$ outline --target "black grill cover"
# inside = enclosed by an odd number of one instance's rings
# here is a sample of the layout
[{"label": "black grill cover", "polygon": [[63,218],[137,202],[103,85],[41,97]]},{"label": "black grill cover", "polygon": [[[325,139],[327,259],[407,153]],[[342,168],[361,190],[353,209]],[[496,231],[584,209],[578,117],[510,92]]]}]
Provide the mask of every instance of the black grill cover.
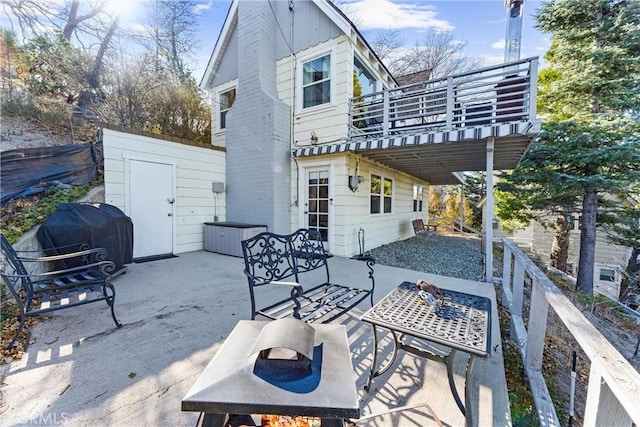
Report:
[{"label": "black grill cover", "polygon": [[[91,248],[101,247],[108,250],[108,259],[114,263],[118,272],[124,265],[132,263],[133,243],[133,222],[121,210],[114,206],[102,203],[66,203],[59,206],[45,221],[37,231],[37,237],[47,255],[59,255],[58,251],[47,249],[61,246],[87,244]],[[68,268],[80,265],[71,265],[67,262],[56,267]],[[66,253],[77,249],[59,251]]]}]

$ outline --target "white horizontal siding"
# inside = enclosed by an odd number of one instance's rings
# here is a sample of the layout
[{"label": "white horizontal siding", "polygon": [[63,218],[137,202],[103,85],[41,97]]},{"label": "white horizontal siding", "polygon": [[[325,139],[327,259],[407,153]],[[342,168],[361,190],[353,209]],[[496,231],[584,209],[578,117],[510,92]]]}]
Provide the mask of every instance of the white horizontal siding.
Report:
[{"label": "white horizontal siding", "polygon": [[[606,239],[604,230],[597,228],[596,235],[596,241],[594,259],[594,289],[602,288],[601,290],[613,297],[617,297],[619,290],[619,285],[621,278],[619,272],[623,270],[627,263],[630,255],[630,249],[622,246],[612,244]],[[539,223],[533,222],[533,249],[545,262],[549,262],[554,238],[554,232],[553,228],[546,230]],[[580,245],[580,230],[570,232],[569,241],[568,262],[573,265],[574,269],[577,269],[579,261]],[[616,283],[606,282],[599,281],[600,268],[613,268],[616,272]]]},{"label": "white horizontal siding", "polygon": [[225,194],[214,195],[211,190],[211,182],[225,182],[225,153],[221,151],[178,143],[104,128],[105,188],[105,201],[125,211],[125,157],[146,161],[176,164],[175,243],[176,253],[204,249],[204,222],[214,221],[214,214],[222,222],[225,218]]},{"label": "white horizontal siding", "polygon": [[[298,159],[301,177],[299,184],[302,204],[305,188],[304,172],[306,168],[327,165],[331,167],[332,173],[331,192],[333,200],[331,241],[329,250],[334,254],[340,256],[350,256],[359,253],[358,233],[361,227],[365,234],[365,251],[395,241],[405,239],[413,235],[412,220],[424,216],[425,212],[421,213],[413,213],[413,184],[428,186],[427,182],[420,182],[409,176],[368,162],[360,157],[358,174],[363,176],[365,180],[354,193],[348,186],[348,175],[355,175],[355,155],[348,153],[302,159]],[[370,177],[372,173],[393,179],[392,214],[370,214]],[[292,230],[304,225],[304,219],[299,207],[293,206],[292,211]],[[297,188],[293,179],[292,194],[296,194]]]},{"label": "white horizontal siding", "polygon": [[[333,81],[331,97],[331,105],[324,108],[320,108],[307,112],[298,112],[294,113],[293,132],[294,144],[299,145],[311,144],[311,131],[318,137],[318,144],[346,138],[348,130],[348,117],[349,99],[352,95],[353,75],[353,50],[350,40],[344,35],[299,52],[297,56],[306,56],[331,50],[333,55],[332,70]],[[296,69],[296,61],[289,56],[277,61],[277,85],[278,97],[295,110],[294,97],[301,88],[301,82],[295,81]]]}]

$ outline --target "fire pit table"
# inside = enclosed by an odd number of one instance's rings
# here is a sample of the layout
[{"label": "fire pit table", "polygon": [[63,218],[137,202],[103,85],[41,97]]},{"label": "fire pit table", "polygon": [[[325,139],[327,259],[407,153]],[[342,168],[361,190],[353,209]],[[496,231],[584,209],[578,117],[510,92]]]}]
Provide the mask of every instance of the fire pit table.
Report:
[{"label": "fire pit table", "polygon": [[[328,324],[307,324],[295,319],[290,318],[273,321],[257,321],[243,320],[239,322],[183,399],[182,410],[205,413],[200,422],[204,426],[223,426],[234,418],[228,414],[274,414],[283,416],[320,418],[321,426],[344,426],[343,419],[359,418],[359,406],[345,325]],[[294,357],[270,358],[270,353],[279,353],[275,350],[293,351]]]}]

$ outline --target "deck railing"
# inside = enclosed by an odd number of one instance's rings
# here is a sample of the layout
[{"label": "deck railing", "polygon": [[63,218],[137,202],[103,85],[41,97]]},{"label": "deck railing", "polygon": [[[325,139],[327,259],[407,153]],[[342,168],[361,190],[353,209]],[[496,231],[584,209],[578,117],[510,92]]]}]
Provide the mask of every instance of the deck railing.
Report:
[{"label": "deck railing", "polygon": [[443,78],[429,80],[358,97],[350,98],[350,138],[382,137],[394,134],[435,130],[448,130],[516,121],[532,120],[536,119],[536,102],[538,58],[527,59],[485,68]]},{"label": "deck railing", "polygon": [[[506,239],[502,239],[504,251],[502,279],[502,304],[510,312],[511,324],[511,337],[517,344],[521,352],[541,426],[560,426],[559,421],[542,374],[543,355],[549,307],[555,312],[590,360],[590,368],[583,426],[625,426],[640,425],[640,375],[629,363],[584,316],[541,270],[513,243]],[[531,291],[528,322],[526,327],[523,318],[525,277],[529,278],[531,285]]]},{"label": "deck railing", "polygon": [[463,232],[473,234],[477,236],[483,237],[482,231],[473,228],[468,226],[462,222],[459,218],[445,217],[432,217],[429,225],[434,225],[453,232]]}]

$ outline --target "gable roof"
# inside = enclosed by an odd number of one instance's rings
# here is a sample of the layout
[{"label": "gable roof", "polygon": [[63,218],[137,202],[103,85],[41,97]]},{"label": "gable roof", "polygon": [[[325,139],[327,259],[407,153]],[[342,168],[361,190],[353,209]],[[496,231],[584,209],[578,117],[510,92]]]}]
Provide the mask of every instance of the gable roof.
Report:
[{"label": "gable roof", "polygon": [[237,19],[238,0],[233,0],[230,6],[226,17],[217,39],[200,84],[201,89],[205,89],[212,77],[214,71],[217,67],[225,47],[226,47],[230,39],[232,31],[231,31]]},{"label": "gable roof", "polygon": [[[350,19],[334,4],[329,0],[308,0],[315,4],[337,27],[353,41],[356,46],[361,46],[367,55],[367,59],[371,65],[379,65],[379,72],[383,75],[387,75],[387,81],[397,86],[398,85],[393,76]],[[237,22],[238,16],[238,2],[241,0],[233,0],[227,13],[225,20],[211,56],[209,60],[200,84],[201,89],[206,89],[211,81],[222,58],[223,53],[231,38],[232,31]]]}]

